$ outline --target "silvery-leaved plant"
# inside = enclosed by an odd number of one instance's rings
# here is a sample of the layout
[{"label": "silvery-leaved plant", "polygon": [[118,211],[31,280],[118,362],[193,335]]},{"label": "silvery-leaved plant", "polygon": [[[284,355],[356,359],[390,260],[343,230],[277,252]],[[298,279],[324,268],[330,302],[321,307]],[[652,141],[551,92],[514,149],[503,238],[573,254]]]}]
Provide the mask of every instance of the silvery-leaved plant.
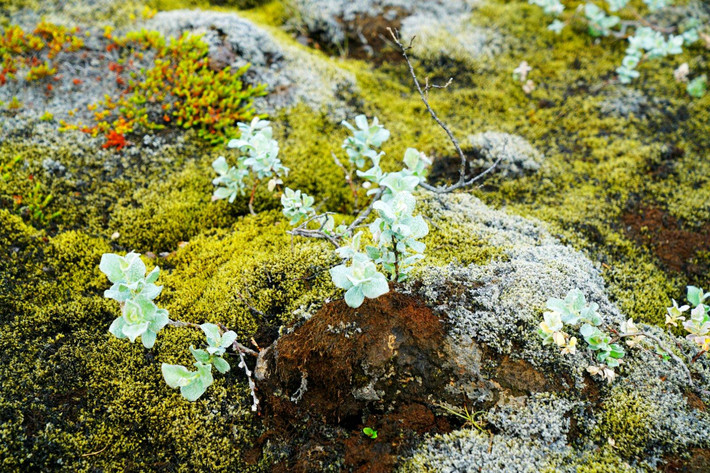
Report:
[{"label": "silvery-leaved plant", "polygon": [[[334,221],[329,214],[316,216],[312,208],[313,198],[287,188],[282,197],[283,212],[290,220],[293,226],[306,219],[305,223],[291,233],[330,239],[337,247],[336,252],[345,262],[330,271],[334,284],[338,287],[346,290],[345,301],[352,307],[359,307],[366,298],[374,298],[388,292],[387,276],[394,281],[403,281],[407,276],[413,264],[424,257],[425,244],[419,240],[428,234],[428,226],[422,217],[413,215],[416,205],[415,190],[423,180],[431,161],[422,153],[413,148],[406,149],[403,160],[406,167],[397,172],[385,173],[380,166],[380,161],[384,153],[378,149],[391,135],[374,117],[371,122],[362,114],[355,118],[356,128],[344,120],[343,125],[354,133],[345,140],[343,145],[351,165],[356,168],[357,184],[352,178],[350,172],[335,157],[337,164],[346,171],[346,178],[356,196],[360,187],[369,188],[367,195],[373,196],[367,214],[372,209],[378,216],[368,227],[373,245],[366,245],[364,251],[361,246],[361,232],[356,233],[347,241],[357,223],[361,223],[367,215],[359,216],[350,228],[343,225],[334,228]],[[306,226],[312,222],[320,226],[317,230]],[[369,163],[368,170],[362,170]]]},{"label": "silvery-leaved plant", "polygon": [[262,179],[269,179],[268,184],[269,191],[273,191],[276,186],[282,183],[282,177],[287,176],[289,171],[282,163],[279,157],[279,146],[277,141],[273,139],[273,132],[269,121],[261,120],[257,117],[249,124],[241,123],[237,124],[242,135],[237,139],[231,139],[226,147],[240,151],[235,166],[229,166],[225,158],[220,156],[213,163],[213,168],[220,175],[212,181],[217,188],[213,196],[214,200],[227,198],[231,204],[238,195],[244,195],[246,190],[245,179],[251,176],[254,180],[252,185],[256,186]]},{"label": "silvery-leaved plant", "polygon": [[200,326],[206,336],[208,346],[204,349],[196,349],[191,345],[190,350],[197,361],[202,363],[211,364],[221,373],[225,373],[230,370],[230,366],[228,362],[222,358],[225,353],[233,344],[236,341],[237,335],[234,331],[228,331],[221,335],[218,325],[209,323],[205,323]]},{"label": "silvery-leaved plant", "polygon": [[695,98],[702,98],[705,94],[707,90],[707,75],[701,75],[692,80],[689,81],[686,87],[686,89],[689,95]]},{"label": "silvery-leaved plant", "polygon": [[345,301],[350,307],[357,308],[363,303],[365,297],[372,299],[376,298],[388,292],[389,288],[386,276],[379,272],[374,262],[365,254],[357,252],[351,256],[349,266],[342,264],[335,267],[330,270],[330,274],[335,286],[345,290]]},{"label": "silvery-leaved plant", "polygon": [[563,4],[558,0],[529,0],[529,3],[542,7],[545,14],[559,16],[563,12],[565,8]]},{"label": "silvery-leaved plant", "polygon": [[620,366],[620,361],[625,354],[623,347],[617,343],[612,343],[610,335],[596,327],[589,324],[583,324],[580,329],[580,333],[588,344],[588,348],[596,353],[596,359],[600,362],[604,363],[610,368],[614,368]]},{"label": "silvery-leaved plant", "polygon": [[[662,33],[663,29],[652,23],[650,18],[639,17],[632,4],[627,0],[595,0],[579,5],[588,26],[589,34],[595,37],[613,36],[626,38],[629,44],[621,64],[616,70],[620,82],[625,84],[640,76],[637,67],[643,60],[650,60],[680,54],[685,46],[691,45],[699,40],[699,32],[704,27],[697,18],[691,17],[669,29],[673,33]],[[559,18],[565,10],[565,3],[558,0],[529,0],[529,3],[540,6],[546,14],[557,17],[547,28],[559,34],[566,25]],[[649,12],[653,13],[674,3],[670,0],[643,0]],[[617,14],[634,19],[623,21]]]},{"label": "silvery-leaved plant", "polygon": [[[595,354],[595,360],[602,364],[590,366],[587,371],[611,382],[614,378],[614,368],[618,367],[625,353],[624,348],[613,340],[610,334],[600,328],[603,323],[596,303],[587,304],[583,292],[573,288],[564,299],[550,298],[546,304],[548,311],[543,312],[543,321],[539,324],[538,333],[542,339],[544,345],[554,344],[560,348],[562,354],[575,354],[577,350],[578,339],[564,331],[566,326],[577,331],[586,343],[588,349]],[[631,319],[629,326],[627,321],[621,331],[627,326],[636,329]]]},{"label": "silvery-leaved plant", "polygon": [[[167,310],[157,307],[153,300],[160,294],[162,287],[154,284],[158,278],[160,270],[156,267],[146,275],[146,267],[139,254],[131,252],[124,256],[113,254],[103,254],[99,265],[100,269],[113,284],[111,288],[105,291],[104,295],[119,302],[121,309],[121,316],[115,319],[109,329],[109,333],[120,339],[128,339],[133,343],[139,336],[144,346],[149,349],[154,346],[158,333],[168,324],[179,326],[196,326],[193,324],[171,321]],[[230,370],[230,365],[223,357],[227,349],[237,347],[235,331],[229,331],[222,333],[216,324],[206,323],[199,326],[205,334],[208,347],[197,349],[190,345],[190,350],[195,359],[195,372],[183,366],[162,364],[162,372],[166,382],[171,388],[180,388],[181,393],[189,402],[198,399],[213,382],[212,365],[222,374]],[[255,393],[255,385],[247,368],[240,348],[238,352],[241,358],[240,365],[248,376],[255,407],[258,403]]]},{"label": "silvery-leaved plant", "polygon": [[379,158],[380,154],[373,148],[379,148],[390,136],[390,132],[381,125],[375,116],[370,124],[365,115],[358,115],[355,119],[355,128],[345,120],[341,123],[352,132],[352,136],[346,138],[342,146],[351,162],[360,170],[365,166],[366,158],[373,160]]},{"label": "silvery-leaved plant", "polygon": [[313,217],[316,213],[313,207],[314,202],[314,198],[298,190],[293,190],[287,187],[286,187],[281,197],[281,203],[283,207],[283,213],[290,220],[289,223],[294,226],[298,224],[303,220]]},{"label": "silvery-leaved plant", "polygon": [[377,246],[367,246],[366,250],[369,257],[382,266],[391,276],[393,280],[402,281],[406,278],[411,266],[424,257],[425,244],[419,240],[427,235],[429,230],[427,225],[422,216],[414,216],[413,213],[416,203],[414,196],[405,190],[392,193],[375,203],[373,207],[377,212],[378,218],[370,224],[369,229]]},{"label": "silvery-leaved plant", "polygon": [[584,12],[589,24],[590,34],[595,37],[600,36],[608,36],[611,32],[611,28],[612,28],[621,22],[619,17],[606,15],[606,13],[594,3],[586,3],[584,7]]},{"label": "silvery-leaved plant", "polygon": [[240,149],[248,147],[252,140],[259,134],[265,134],[271,138],[273,134],[273,131],[270,127],[270,122],[266,120],[263,120],[258,117],[256,117],[248,124],[241,122],[237,124],[240,134],[240,138],[230,140],[227,145],[230,148],[236,148]]},{"label": "silvery-leaved plant", "polygon": [[421,183],[425,179],[428,168],[433,162],[423,153],[413,148],[408,148],[405,152],[403,159],[404,164],[408,167],[402,171],[408,175],[419,177]]},{"label": "silvery-leaved plant", "polygon": [[197,361],[193,365],[197,370],[191,371],[187,368],[181,365],[172,365],[163,363],[161,368],[163,376],[167,384],[172,388],[180,388],[180,392],[183,397],[189,401],[196,401],[214,381],[211,371],[211,365]]},{"label": "silvery-leaved plant", "polygon": [[146,276],[146,266],[138,253],[130,252],[124,257],[115,254],[103,254],[99,267],[113,284],[110,288],[103,293],[105,297],[121,302],[141,295],[148,300],[154,300],[160,293],[163,287],[154,285],[159,276],[160,269],[156,267]]},{"label": "silvery-leaved plant", "polygon": [[[695,286],[687,286],[687,299],[690,305],[684,305],[679,308],[677,302],[673,299],[673,306],[668,309],[666,320],[667,325],[677,326],[677,323],[682,321],[682,325],[688,333],[686,338],[699,346],[702,351],[706,351],[710,350],[710,306],[704,302],[710,298],[710,293],[704,293],[702,289]],[[690,309],[687,320],[682,314]]]},{"label": "silvery-leaved plant", "polygon": [[[213,365],[222,375],[230,370],[230,365],[223,357],[227,350],[233,347],[238,335],[233,331],[227,331],[223,333],[217,325],[210,323],[204,323],[199,326],[206,336],[207,347],[197,349],[191,345],[190,350],[195,360],[196,371],[192,371],[181,365],[162,364],[162,373],[167,384],[173,388],[180,388],[182,396],[191,401],[198,399],[213,382],[211,370]],[[247,369],[247,376],[252,375]],[[252,379],[249,386],[253,388]]]},{"label": "silvery-leaved plant", "polygon": [[158,278],[160,269],[156,267],[146,275],[146,267],[138,253],[130,252],[124,257],[114,254],[104,254],[99,265],[100,269],[114,285],[103,293],[105,297],[118,301],[121,306],[122,315],[114,320],[108,331],[118,338],[126,338],[133,342],[139,337],[146,348],[152,348],[155,342],[157,334],[169,321],[168,312],[164,309],[158,308],[153,301],[161,292],[162,287],[154,284]]},{"label": "silvery-leaved plant", "polygon": [[211,181],[216,187],[213,196],[213,200],[228,199],[229,203],[233,203],[237,196],[244,195],[246,190],[246,184],[244,181],[249,175],[249,171],[245,166],[243,161],[239,161],[238,166],[229,166],[225,158],[221,155],[212,163],[213,169],[220,175]]},{"label": "silvery-leaved plant", "polygon": [[119,339],[127,338],[133,343],[139,336],[145,348],[152,348],[156,340],[157,334],[169,321],[167,310],[159,308],[151,301],[142,296],[138,296],[134,298],[126,300],[123,304],[121,317],[114,320],[108,331]]}]

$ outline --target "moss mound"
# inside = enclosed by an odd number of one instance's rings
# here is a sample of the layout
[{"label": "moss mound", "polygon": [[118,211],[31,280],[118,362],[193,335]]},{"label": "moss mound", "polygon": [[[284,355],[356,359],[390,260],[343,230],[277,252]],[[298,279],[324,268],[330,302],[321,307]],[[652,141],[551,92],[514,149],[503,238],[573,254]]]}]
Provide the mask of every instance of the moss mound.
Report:
[{"label": "moss mound", "polygon": [[[648,351],[632,356],[612,389],[591,381],[580,364],[562,362],[540,347],[530,328],[538,322],[546,297],[563,295],[571,285],[585,287],[615,322],[632,316],[669,342],[676,340],[652,326],[663,326],[665,309],[690,283],[706,288],[710,258],[709,205],[710,95],[694,100],[671,77],[672,68],[685,61],[698,73],[709,72],[699,45],[672,59],[643,63],[640,78],[628,87],[610,81],[625,51],[623,42],[594,40],[583,30],[570,26],[559,36],[540,27],[547,22],[539,8],[522,1],[487,0],[440,37],[428,28],[429,46],[421,44],[415,66],[436,83],[455,77],[447,91],[431,90],[431,103],[459,137],[514,136],[544,156],[523,172],[492,176],[471,194],[442,199],[423,197],[421,208],[431,224],[426,264],[415,269],[412,291],[451,320],[465,349],[472,338],[485,345],[484,355],[500,359],[483,370],[514,398],[525,397],[525,405],[497,405],[499,398],[485,399],[486,417],[476,417],[489,433],[457,429],[452,417],[420,406],[399,414],[422,423],[410,432],[440,432],[422,442],[403,466],[405,471],[433,471],[464,466],[500,471],[522,464],[534,471],[618,472],[665,468],[669,471],[708,471],[707,398],[688,391],[675,368]],[[76,131],[57,133],[59,123],[42,109],[34,116],[9,99],[0,112],[0,471],[269,471],[289,455],[268,443],[268,429],[249,412],[250,393],[239,369],[220,377],[200,401],[189,404],[162,382],[160,363],[189,363],[188,345],[201,343],[199,331],[166,327],[153,351],[112,337],[106,332],[119,307],[101,296],[109,284],[97,268],[102,253],[140,251],[149,267],[160,266],[164,290],[157,302],[177,320],[223,323],[238,332],[240,341],[265,348],[279,336],[281,326],[314,315],[324,302],[339,298],[327,271],[337,260],[326,243],[290,238],[275,195],[260,188],[256,197],[257,216],[247,216],[247,196],[232,204],[210,202],[213,159],[230,151],[200,141],[192,129],[133,136],[134,147],[103,149],[103,141]],[[285,184],[315,196],[320,209],[349,215],[354,207],[340,169],[332,162],[346,134],[338,121],[355,111],[378,116],[393,134],[384,147],[383,168],[396,170],[407,146],[426,152],[442,170],[455,158],[446,137],[435,127],[413,91],[404,65],[383,47],[372,59],[363,49],[333,59],[280,29],[288,19],[290,1],[151,0],[144,2],[51,2],[0,0],[0,25],[34,25],[44,13],[60,23],[111,24],[129,32],[159,10],[183,8],[252,9],[238,13],[256,22],[275,43],[269,50],[289,54],[288,67],[301,72],[270,90],[271,116],[285,166],[293,169]],[[365,464],[373,449],[388,457],[388,435],[398,435],[393,416],[365,418],[382,433],[378,442],[350,432],[341,439],[351,458],[323,455],[320,440],[305,444],[301,452],[335,471]],[[510,75],[523,59],[530,63],[537,88],[527,95]],[[450,42],[460,32],[472,32],[470,44],[494,45],[478,56]],[[710,376],[706,359],[691,367],[697,382],[707,384]],[[382,38],[386,24],[379,19],[365,32],[370,39]],[[277,56],[263,58],[262,73],[278,75]],[[677,354],[693,357],[693,348],[681,339]],[[493,207],[540,222],[502,216]],[[478,158],[475,143],[467,143],[464,150]],[[315,72],[327,71],[327,79],[312,82]],[[465,363],[472,354],[462,348],[458,361]],[[313,439],[336,434],[325,427]],[[559,395],[562,386],[575,395]]]}]

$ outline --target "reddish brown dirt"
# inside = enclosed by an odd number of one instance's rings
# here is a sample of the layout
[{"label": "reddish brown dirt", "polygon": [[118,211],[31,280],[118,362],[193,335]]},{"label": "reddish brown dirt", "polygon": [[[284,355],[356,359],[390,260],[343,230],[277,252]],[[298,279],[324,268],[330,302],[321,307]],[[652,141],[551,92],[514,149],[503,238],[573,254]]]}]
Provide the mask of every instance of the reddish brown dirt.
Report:
[{"label": "reddish brown dirt", "polygon": [[[435,313],[414,297],[393,291],[377,299],[367,300],[359,309],[352,309],[342,301],[327,304],[309,320],[293,329],[261,353],[256,372],[266,431],[259,443],[264,449],[275,449],[280,459],[271,466],[274,473],[287,472],[335,471],[386,473],[395,470],[399,458],[418,443],[424,433],[444,433],[460,426],[463,421],[446,414],[436,404],[444,403],[476,410],[489,408],[502,396],[527,394],[534,392],[564,390],[560,380],[549,379],[526,362],[500,356],[485,346],[474,344],[472,351],[480,351],[484,360],[494,361],[487,376],[479,377],[480,366],[470,366],[470,358],[459,358],[446,335],[446,328]],[[460,391],[462,384],[490,393],[490,400],[483,404],[474,404]],[[366,426],[379,432],[375,440],[362,433]],[[250,458],[274,455],[257,447]],[[307,389],[299,392],[305,378]]]},{"label": "reddish brown dirt", "polygon": [[710,222],[697,230],[690,230],[686,228],[676,219],[660,207],[642,205],[625,212],[621,218],[628,236],[648,248],[654,253],[667,269],[677,272],[684,273],[691,277],[699,277],[707,273],[710,269],[710,263],[706,261],[699,261],[698,252],[710,251]]},{"label": "reddish brown dirt", "polygon": [[[266,394],[264,418],[272,420],[267,437],[276,442],[289,441],[295,449],[288,460],[276,465],[274,471],[320,471],[340,459],[344,461],[342,471],[384,472],[393,471],[400,451],[414,442],[422,433],[451,431],[448,420],[436,417],[429,398],[431,394],[439,395],[450,377],[440,368],[444,361],[442,347],[445,334],[443,325],[433,312],[414,298],[394,292],[374,300],[367,300],[359,309],[352,309],[342,301],[328,305],[292,333],[281,337],[266,357],[271,375],[259,386],[262,393]],[[299,389],[303,373],[307,373],[307,389],[297,404],[291,400]],[[378,439],[371,439],[361,432],[365,426],[378,430]]]},{"label": "reddish brown dirt", "polygon": [[695,448],[690,451],[690,459],[672,458],[667,459],[665,464],[660,470],[665,473],[710,473],[710,449]]}]

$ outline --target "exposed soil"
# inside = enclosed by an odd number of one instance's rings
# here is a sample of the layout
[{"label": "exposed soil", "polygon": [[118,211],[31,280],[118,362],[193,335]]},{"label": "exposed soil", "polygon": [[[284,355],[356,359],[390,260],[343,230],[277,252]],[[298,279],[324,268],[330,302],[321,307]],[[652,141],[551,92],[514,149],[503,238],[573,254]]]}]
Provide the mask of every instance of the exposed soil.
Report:
[{"label": "exposed soil", "polygon": [[651,250],[668,270],[684,273],[691,277],[699,277],[708,273],[710,266],[706,261],[699,261],[698,252],[710,251],[710,223],[706,223],[703,227],[697,230],[687,229],[684,225],[662,208],[651,205],[640,204],[632,207],[621,216],[625,231],[628,236]]},{"label": "exposed soil", "polygon": [[666,464],[660,469],[665,473],[710,473],[710,449],[696,448],[690,451],[690,459],[672,458],[666,459]]},{"label": "exposed soil", "polygon": [[[503,395],[518,395],[563,388],[551,385],[544,375],[520,360],[502,358],[488,380],[480,376],[480,366],[471,366],[471,357],[459,357],[446,336],[446,327],[435,313],[414,297],[393,291],[375,300],[367,300],[359,309],[352,309],[342,301],[327,304],[310,319],[280,338],[260,354],[256,370],[257,383],[262,401],[266,432],[258,444],[278,451],[280,458],[275,460],[272,472],[332,471],[393,472],[399,458],[418,443],[423,433],[444,433],[461,426],[458,419],[445,415],[439,404],[489,409]],[[493,400],[486,405],[473,405],[458,387],[464,384],[473,389],[488,390]],[[491,350],[473,343],[469,353],[480,352],[486,360],[497,357]],[[362,432],[366,426],[378,432],[376,440]]]},{"label": "exposed soil", "polygon": [[[425,432],[448,432],[452,427],[446,419],[438,418],[433,409],[431,395],[443,397],[441,391],[449,380],[449,374],[443,367],[446,361],[443,349],[445,333],[443,325],[433,312],[415,299],[395,292],[374,300],[367,300],[359,309],[352,309],[342,301],[329,304],[292,333],[282,337],[264,353],[257,376],[261,376],[260,392],[266,395],[264,418],[271,419],[268,437],[280,444],[287,440],[294,448],[286,461],[276,465],[274,471],[318,471],[330,467],[347,471],[391,471],[396,464],[398,453]],[[378,430],[378,439],[371,439],[362,433],[364,426]],[[345,462],[335,467],[337,459]]]},{"label": "exposed soil", "polygon": [[402,55],[392,42],[387,28],[398,29],[401,25],[401,18],[406,15],[407,11],[401,8],[394,8],[390,11],[396,11],[396,15],[392,12],[389,20],[382,15],[373,16],[360,14],[352,21],[338,20],[342,25],[346,35],[346,42],[338,48],[332,44],[317,31],[310,31],[307,36],[300,39],[317,49],[321,49],[332,55],[344,55],[355,59],[366,60],[376,65],[400,63],[404,61]]},{"label": "exposed soil", "polygon": [[[428,182],[433,185],[450,185],[458,181],[460,174],[461,160],[458,155],[447,155],[443,156],[434,156],[428,177]],[[463,149],[467,160],[465,168],[465,174],[467,179],[473,177],[486,169],[480,166],[473,166],[471,161],[479,161],[482,157],[477,149]]]}]

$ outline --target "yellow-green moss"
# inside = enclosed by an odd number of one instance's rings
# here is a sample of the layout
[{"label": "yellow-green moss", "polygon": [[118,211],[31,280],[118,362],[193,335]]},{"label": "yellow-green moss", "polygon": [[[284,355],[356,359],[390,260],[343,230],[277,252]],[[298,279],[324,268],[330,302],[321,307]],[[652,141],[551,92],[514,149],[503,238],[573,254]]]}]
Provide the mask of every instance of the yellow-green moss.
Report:
[{"label": "yellow-green moss", "polygon": [[[616,454],[617,453],[609,447],[605,447],[595,452],[586,454],[572,465],[575,469],[576,473],[633,473],[639,470],[632,467]],[[554,470],[550,470],[550,473]]]},{"label": "yellow-green moss", "polygon": [[34,283],[42,275],[40,261],[43,254],[43,233],[27,225],[17,216],[11,214],[8,210],[0,209],[0,322],[8,320],[15,315],[15,308],[25,296],[24,292],[21,288],[25,285]]},{"label": "yellow-green moss", "polygon": [[[301,307],[319,306],[327,297],[337,295],[326,270],[337,261],[330,247],[324,242],[294,238],[284,233],[290,228],[284,218],[275,212],[266,212],[256,216],[248,216],[239,220],[231,230],[216,230],[193,239],[166,262],[175,267],[167,278],[163,295],[166,306],[175,317],[193,321],[220,322],[232,328],[242,335],[251,335],[260,327],[273,329],[293,317],[292,313]],[[255,313],[249,305],[265,315]]]},{"label": "yellow-green moss", "polygon": [[[159,363],[189,363],[188,345],[202,341],[198,330],[165,328],[152,351],[109,336],[106,329],[118,312],[118,305],[101,297],[108,283],[96,269],[104,251],[176,251],[170,257],[153,261],[164,269],[158,283],[166,286],[157,302],[177,319],[226,323],[245,339],[261,330],[272,332],[302,306],[316,305],[336,294],[326,271],[336,261],[326,243],[289,238],[275,197],[261,187],[255,203],[260,216],[246,216],[246,197],[233,205],[211,202],[212,159],[222,152],[195,143],[188,134],[185,142],[162,144],[159,152],[107,155],[68,134],[59,139],[39,128],[26,131],[48,139],[41,145],[19,136],[0,143],[0,164],[21,155],[18,177],[34,173],[52,196],[61,216],[39,231],[5,207],[0,213],[0,470],[13,471],[64,469],[75,471],[165,470],[186,471],[249,471],[243,460],[253,435],[244,380],[238,371],[219,377],[202,400],[190,404],[163,384]],[[685,283],[705,284],[691,276],[666,272],[649,248],[628,238],[620,218],[633,199],[660,205],[689,229],[697,230],[710,219],[708,201],[710,96],[692,102],[671,77],[672,67],[685,61],[701,68],[692,49],[671,61],[650,61],[640,68],[642,77],[631,86],[648,100],[640,114],[621,116],[601,111],[618,86],[605,84],[622,59],[625,43],[604,38],[599,44],[575,27],[557,36],[543,28],[548,21],[537,6],[500,0],[480,5],[472,21],[510,36],[510,49],[493,60],[475,59],[471,69],[456,61],[418,64],[423,75],[444,79],[454,74],[454,84],[445,91],[431,91],[431,103],[464,143],[468,134],[491,130],[521,134],[547,156],[539,173],[507,181],[493,176],[475,193],[486,202],[546,221],[552,232],[601,263],[609,289],[627,316],[660,324],[670,297],[680,298]],[[355,110],[377,116],[392,131],[383,165],[388,170],[397,169],[405,149],[411,145],[437,158],[455,154],[446,137],[428,117],[402,64],[373,69],[368,63],[351,60],[336,62],[315,51],[313,56],[354,73],[360,93],[348,102]],[[329,153],[338,153],[346,131],[325,115],[299,105],[272,117],[284,164],[292,170],[285,184],[313,194],[325,209],[347,213],[353,210],[349,192]],[[624,391],[614,391],[599,419],[599,444],[613,437],[617,450],[605,448],[578,461],[578,472],[616,472],[630,469],[616,454],[630,457],[642,453],[649,421],[644,400]],[[497,249],[441,224],[427,239],[430,260],[440,265],[456,257],[462,262],[481,263],[498,256]],[[283,22],[283,5],[276,0],[245,13],[252,20],[274,26]],[[522,60],[530,62],[537,89],[528,97],[510,75]],[[156,0],[148,3],[161,9],[206,5],[204,0]],[[43,171],[42,162],[47,156],[67,166],[67,177],[51,177]],[[671,160],[663,155],[663,145],[673,145],[684,152]],[[110,10],[108,16],[130,17],[128,10]],[[701,251],[698,263],[707,264],[710,254]],[[286,33],[278,33],[277,40],[295,42]],[[671,169],[667,174],[652,172],[659,166]]]},{"label": "yellow-green moss", "polygon": [[[178,471],[249,471],[241,456],[258,431],[250,424],[253,418],[246,404],[245,381],[239,369],[218,378],[202,400],[190,404],[163,383],[159,363],[189,363],[189,345],[202,343],[203,335],[195,329],[163,329],[153,350],[110,337],[106,329],[119,312],[118,304],[101,296],[109,284],[97,268],[102,253],[111,250],[107,240],[70,230],[44,243],[19,218],[1,210],[3,252],[12,252],[25,259],[12,261],[18,268],[15,275],[3,264],[2,275],[19,281],[12,294],[14,311],[0,316],[0,384],[3,394],[0,404],[0,455],[3,471],[62,469],[81,471],[117,469],[145,471],[160,466]],[[171,318],[199,322],[220,322],[236,330],[247,341],[259,327],[275,332],[280,324],[292,318],[294,310],[318,305],[334,292],[326,270],[333,261],[332,250],[323,242],[293,240],[285,234],[289,224],[276,212],[268,212],[240,219],[231,229],[215,230],[196,237],[166,260],[156,261],[165,268],[158,282],[166,287],[157,302],[170,310]],[[7,243],[10,238],[23,251],[16,251]],[[264,313],[263,317],[249,308],[248,304]]]},{"label": "yellow-green moss", "polygon": [[642,455],[648,440],[648,431],[652,426],[650,421],[651,405],[647,402],[636,392],[628,392],[617,387],[604,402],[601,411],[601,416],[596,434],[600,444],[612,440],[618,452],[627,458]]},{"label": "yellow-green moss", "polygon": [[211,181],[214,176],[209,157],[196,162],[191,162],[180,171],[171,174],[164,180],[156,181],[146,188],[138,189],[131,195],[118,201],[109,224],[110,231],[119,233],[117,241],[122,246],[142,252],[151,251],[156,254],[176,250],[179,242],[188,240],[202,231],[210,228],[227,226],[235,221],[234,215],[246,211],[246,204],[240,200],[238,206],[230,206],[225,202],[211,202],[213,187]]},{"label": "yellow-green moss", "polygon": [[[652,60],[641,69],[641,78],[630,86],[645,96],[644,116],[623,116],[601,111],[619,85],[604,85],[623,57],[624,42],[607,39],[597,42],[580,28],[566,29],[560,37],[540,26],[549,22],[539,7],[520,2],[491,1],[479,7],[473,23],[502,32],[512,47],[493,61],[478,59],[475,67],[466,69],[454,61],[443,60],[435,69],[419,64],[420,79],[426,75],[447,78],[447,68],[455,81],[446,91],[433,90],[429,96],[433,106],[466,147],[467,135],[492,130],[521,134],[546,155],[546,162],[537,174],[505,181],[495,176],[487,179],[483,188],[475,191],[485,202],[546,221],[555,234],[602,263],[610,291],[626,314],[659,325],[671,297],[679,296],[686,284],[704,284],[701,276],[667,271],[649,248],[627,236],[621,217],[635,198],[666,209],[692,232],[710,218],[704,183],[710,170],[707,152],[710,138],[707,132],[709,96],[693,102],[671,78],[672,65]],[[356,60],[343,64],[355,73],[365,101],[363,112],[377,116],[392,132],[392,138],[386,145],[385,165],[393,166],[408,145],[416,147],[436,157],[453,156],[455,152],[441,130],[434,125],[414,91],[404,65],[385,67],[375,70]],[[512,78],[512,71],[524,59],[534,68],[529,77],[539,85],[529,97]],[[668,177],[651,172],[663,159],[663,146],[667,144],[681,147],[684,155],[669,164],[674,170]],[[693,59],[692,49],[676,59],[678,64]],[[699,265],[710,263],[701,251],[695,257]]]},{"label": "yellow-green moss", "polygon": [[[444,266],[455,261],[464,266],[472,264],[485,265],[493,258],[503,258],[505,254],[505,249],[492,246],[490,243],[470,233],[470,229],[442,219],[429,219],[429,233],[423,241],[426,245],[425,258],[426,265],[437,266]],[[429,217],[437,211],[429,208],[428,202],[425,200],[420,202],[417,212]]]}]

